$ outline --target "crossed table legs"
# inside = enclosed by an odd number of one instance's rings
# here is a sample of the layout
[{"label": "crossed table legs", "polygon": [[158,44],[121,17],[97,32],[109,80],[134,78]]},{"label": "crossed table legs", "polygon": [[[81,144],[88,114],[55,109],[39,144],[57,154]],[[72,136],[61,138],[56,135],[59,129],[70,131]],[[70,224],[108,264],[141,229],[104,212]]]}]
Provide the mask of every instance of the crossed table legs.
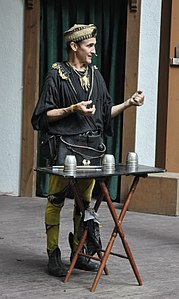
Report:
[{"label": "crossed table legs", "polygon": [[[108,189],[104,180],[99,180],[101,191],[101,195],[97,200],[93,209],[97,212],[104,195],[111,214],[114,221],[115,225],[108,243],[105,250],[98,252],[98,257],[90,256],[83,254],[83,255],[99,261],[100,261],[100,265],[92,286],[90,290],[91,292],[95,292],[98,283],[101,275],[104,269],[104,271],[107,276],[108,272],[106,267],[106,263],[110,254],[114,255],[119,257],[128,259],[130,263],[139,285],[142,285],[142,281],[138,270],[131,251],[126,239],[124,232],[122,228],[122,222],[124,218],[129,205],[132,199],[132,197],[135,191],[139,181],[139,176],[135,176],[130,189],[127,197],[124,203],[120,213],[119,217],[118,217],[115,209],[109,194]],[[71,274],[77,260],[78,256],[80,253],[86,240],[88,232],[88,227],[86,227],[79,244],[77,249],[74,255],[69,269],[65,278],[64,282],[67,282]],[[122,243],[126,253],[126,256],[119,254],[111,252],[113,245],[118,234],[121,239]],[[84,212],[84,208],[81,200],[77,191],[75,187],[75,180],[71,180],[71,185],[74,191],[75,199],[81,211]]]}]

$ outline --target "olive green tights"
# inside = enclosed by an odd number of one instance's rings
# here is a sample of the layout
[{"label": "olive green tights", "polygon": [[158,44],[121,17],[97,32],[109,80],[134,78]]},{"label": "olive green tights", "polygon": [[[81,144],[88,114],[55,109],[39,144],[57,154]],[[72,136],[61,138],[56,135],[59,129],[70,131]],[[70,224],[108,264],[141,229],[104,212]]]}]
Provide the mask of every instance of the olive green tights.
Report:
[{"label": "olive green tights", "polygon": [[[62,208],[64,204],[66,193],[69,187],[69,180],[62,177],[56,176],[51,176],[50,179],[49,190],[48,201],[46,206],[45,215],[45,219],[47,239],[47,250],[48,254],[52,253],[57,246],[58,248],[59,237],[60,215]],[[78,192],[85,204],[85,205],[89,205],[91,201],[92,196],[92,192],[95,184],[95,179],[80,179],[82,180],[77,180],[76,185]],[[79,243],[78,236],[78,230],[81,218],[80,213],[78,209],[74,204],[73,218],[74,226],[74,232],[73,251],[75,251]]]}]

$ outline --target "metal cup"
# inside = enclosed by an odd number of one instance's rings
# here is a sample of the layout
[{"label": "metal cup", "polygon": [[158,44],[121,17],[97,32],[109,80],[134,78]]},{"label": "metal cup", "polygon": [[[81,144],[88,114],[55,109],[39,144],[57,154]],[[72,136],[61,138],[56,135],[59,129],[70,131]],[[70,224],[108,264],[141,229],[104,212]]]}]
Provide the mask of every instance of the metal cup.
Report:
[{"label": "metal cup", "polygon": [[64,171],[70,173],[72,173],[76,171],[77,161],[75,156],[73,155],[68,155],[65,157],[64,166]]},{"label": "metal cup", "polygon": [[107,171],[111,171],[115,169],[115,159],[113,155],[111,154],[105,154],[102,161],[103,170]]},{"label": "metal cup", "polygon": [[136,152],[128,152],[126,159],[126,165],[128,169],[129,167],[131,171],[131,169],[135,170],[138,166],[138,156]]}]

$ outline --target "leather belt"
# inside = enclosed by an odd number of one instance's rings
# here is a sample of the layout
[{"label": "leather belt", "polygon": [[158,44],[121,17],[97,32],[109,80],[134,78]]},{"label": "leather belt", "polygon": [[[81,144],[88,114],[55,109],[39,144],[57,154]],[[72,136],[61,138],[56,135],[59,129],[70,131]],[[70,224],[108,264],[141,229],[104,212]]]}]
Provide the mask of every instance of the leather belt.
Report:
[{"label": "leather belt", "polygon": [[96,130],[94,131],[87,131],[83,133],[78,134],[81,136],[97,136],[101,134],[100,130]]}]

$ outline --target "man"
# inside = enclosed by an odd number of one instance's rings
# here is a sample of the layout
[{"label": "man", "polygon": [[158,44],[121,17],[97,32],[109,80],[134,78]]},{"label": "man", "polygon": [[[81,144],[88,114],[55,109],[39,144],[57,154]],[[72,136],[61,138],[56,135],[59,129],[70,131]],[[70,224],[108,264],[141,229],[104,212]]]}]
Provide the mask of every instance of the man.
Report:
[{"label": "man", "polygon": [[[82,164],[91,163],[97,164],[105,151],[105,147],[103,143],[103,138],[104,134],[112,135],[111,124],[111,120],[127,108],[133,106],[142,106],[144,99],[143,92],[137,92],[122,104],[114,105],[108,92],[103,78],[98,69],[92,65],[92,59],[96,52],[95,50],[97,30],[95,25],[90,24],[88,25],[75,25],[64,33],[64,37],[67,45],[68,59],[66,62],[56,63],[52,66],[46,77],[40,98],[32,117],[32,124],[34,129],[47,133],[51,138],[55,136],[56,152],[52,157],[53,163],[57,165],[64,164],[65,155],[70,153],[76,155],[78,163]],[[48,266],[48,270],[51,275],[58,276],[62,276],[66,275],[66,269],[61,260],[61,252],[58,246],[58,241],[60,218],[60,213],[64,203],[69,184],[69,180],[56,176],[51,176],[50,180],[49,189],[48,201],[46,209],[45,218],[47,237],[47,250],[49,258]],[[95,182],[93,179],[85,179],[77,183],[77,187],[87,209],[90,203]],[[71,240],[72,256],[79,243],[78,232],[81,216],[78,207],[74,206],[74,231],[73,240]],[[77,261],[75,267],[81,269],[89,271],[97,271],[98,265],[85,257],[80,256]],[[80,153],[81,148],[87,149],[91,149],[91,154]]]}]

